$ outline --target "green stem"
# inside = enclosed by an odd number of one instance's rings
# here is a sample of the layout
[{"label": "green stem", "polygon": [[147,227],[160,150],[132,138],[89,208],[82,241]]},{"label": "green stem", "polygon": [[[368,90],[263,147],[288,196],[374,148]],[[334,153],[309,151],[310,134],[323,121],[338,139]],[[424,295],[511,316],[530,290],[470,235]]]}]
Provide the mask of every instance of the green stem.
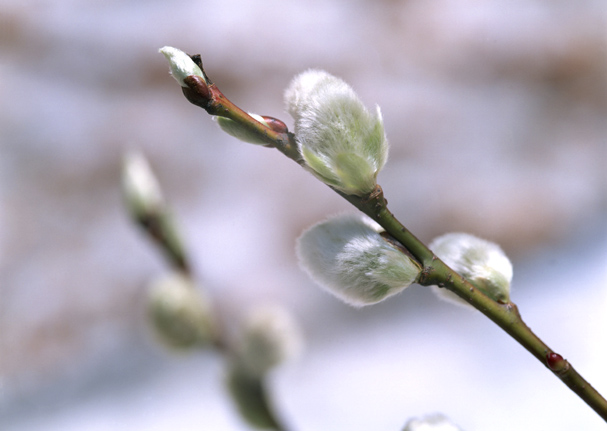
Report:
[{"label": "green stem", "polygon": [[277,148],[286,155],[300,164],[302,163],[293,135],[287,132],[285,127],[285,131],[277,131],[259,122],[229,100],[223,94],[216,86],[207,79],[192,75],[185,78],[185,83],[189,85],[189,88],[181,87],[186,98],[195,105],[203,108],[211,115],[225,117],[239,123],[251,133],[267,143],[267,146]]},{"label": "green stem", "polygon": [[[451,291],[469,303],[493,321],[547,367],[607,422],[607,401],[564,359],[547,346],[523,321],[516,305],[512,302],[498,303],[481,292],[434,255],[427,247],[399,222],[389,210],[381,188],[377,186],[368,196],[361,197],[346,195],[336,190],[335,191],[357,208],[380,224],[385,230],[397,240],[422,264],[423,268],[419,283],[423,285],[436,285]],[[185,81],[191,87],[183,90],[190,103],[203,107],[209,114],[224,116],[238,122],[243,126],[264,139],[270,147],[274,147],[299,164],[306,167],[297,149],[294,135],[286,131],[278,132],[258,122],[227,99],[210,81],[190,75]]]},{"label": "green stem", "polygon": [[545,344],[524,322],[515,304],[511,302],[505,303],[499,303],[491,299],[446,265],[443,261],[439,259],[418,239],[405,228],[388,209],[381,188],[377,187],[367,200],[354,197],[345,197],[354,205],[381,225],[391,235],[408,249],[413,256],[422,263],[423,268],[419,283],[423,285],[437,285],[453,292],[476,308],[495,323],[518,342],[557,376],[561,380],[602,418],[607,422],[607,400],[564,359]]}]

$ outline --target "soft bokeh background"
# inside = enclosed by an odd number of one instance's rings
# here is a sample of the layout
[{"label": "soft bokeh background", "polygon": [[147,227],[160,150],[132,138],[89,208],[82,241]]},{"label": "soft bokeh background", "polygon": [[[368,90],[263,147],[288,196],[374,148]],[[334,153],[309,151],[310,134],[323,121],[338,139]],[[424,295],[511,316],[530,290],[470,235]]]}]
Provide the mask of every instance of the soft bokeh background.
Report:
[{"label": "soft bokeh background", "polygon": [[304,354],[275,373],[271,385],[284,418],[296,430],[399,430],[409,418],[441,411],[467,431],[605,429],[600,419],[541,365],[480,314],[442,304],[423,288],[413,287],[392,301],[362,310],[352,310],[316,288],[297,267],[292,245],[303,228],[329,215],[349,209],[345,202],[278,152],[239,142],[222,134],[204,112],[186,102],[157,49],[168,44],[201,55],[208,74],[228,96],[246,110],[286,119],[281,95],[293,74],[315,66],[347,79],[369,106],[380,104],[391,143],[391,160],[379,178],[394,212],[425,242],[446,231],[464,230],[499,242],[515,261],[514,298],[531,327],[603,392],[607,394],[607,172],[607,6],[603,0],[529,1],[276,1],[3,0],[0,6],[0,427],[4,430],[245,430],[222,389],[222,363],[211,352],[173,356],[154,343],[144,322],[146,284],[167,271],[163,260],[128,220],[122,206],[119,183],[121,156],[126,149],[139,148],[148,156],[178,217],[203,285],[216,297],[221,309],[235,321],[253,304],[272,301],[284,304],[298,317],[308,341]]}]

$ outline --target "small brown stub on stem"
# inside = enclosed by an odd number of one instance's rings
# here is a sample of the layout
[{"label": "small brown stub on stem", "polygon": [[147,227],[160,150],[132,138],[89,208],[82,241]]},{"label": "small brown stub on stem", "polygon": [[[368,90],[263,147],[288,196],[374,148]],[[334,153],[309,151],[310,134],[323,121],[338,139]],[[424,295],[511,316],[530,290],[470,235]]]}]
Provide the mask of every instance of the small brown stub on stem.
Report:
[{"label": "small brown stub on stem", "polygon": [[564,360],[562,356],[558,354],[553,352],[550,352],[546,354],[546,362],[549,368],[553,371],[562,371]]},{"label": "small brown stub on stem", "polygon": [[288,129],[285,123],[280,120],[273,117],[267,116],[261,116],[264,120],[272,130],[278,133],[287,133]]}]

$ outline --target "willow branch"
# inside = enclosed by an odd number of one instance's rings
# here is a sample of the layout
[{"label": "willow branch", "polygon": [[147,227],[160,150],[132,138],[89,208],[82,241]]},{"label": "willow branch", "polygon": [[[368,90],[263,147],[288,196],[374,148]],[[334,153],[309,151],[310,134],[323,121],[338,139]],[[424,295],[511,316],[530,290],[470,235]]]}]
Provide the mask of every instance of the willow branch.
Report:
[{"label": "willow branch", "polygon": [[[398,221],[388,208],[381,187],[377,186],[369,195],[361,197],[346,195],[334,189],[341,196],[378,223],[392,236],[404,246],[422,265],[423,269],[419,284],[428,286],[435,285],[450,290],[489,318],[513,338],[550,370],[607,422],[607,400],[572,367],[570,363],[544,343],[524,322],[514,302],[500,303],[490,298],[449,267]],[[269,146],[277,149],[300,165],[306,167],[298,151],[294,135],[287,130],[283,123],[279,121],[277,126],[273,125],[267,126],[259,122],[231,102],[204,74],[206,79],[196,76],[189,76],[184,80],[189,88],[182,88],[185,96],[192,103],[205,109],[209,114],[228,118],[237,122],[264,141]]]}]

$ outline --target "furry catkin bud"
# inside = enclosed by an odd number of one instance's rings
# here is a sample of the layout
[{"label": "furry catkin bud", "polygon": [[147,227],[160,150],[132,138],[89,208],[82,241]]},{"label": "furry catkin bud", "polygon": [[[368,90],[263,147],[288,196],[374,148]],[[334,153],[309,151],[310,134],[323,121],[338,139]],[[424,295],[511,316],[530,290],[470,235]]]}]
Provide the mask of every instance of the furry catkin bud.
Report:
[{"label": "furry catkin bud", "polygon": [[159,339],[170,347],[182,349],[205,345],[210,341],[213,335],[213,328],[212,317],[209,305],[204,299],[192,281],[181,274],[175,273],[158,280],[150,287],[148,301],[148,313],[153,327]]},{"label": "furry catkin bud", "polygon": [[380,235],[381,227],[368,218],[358,215],[337,217],[317,224],[305,231],[297,241],[297,251],[300,264],[315,281],[329,292],[350,305],[363,306],[379,302],[398,293],[416,281],[421,271],[421,266],[402,251],[390,244]]},{"label": "furry catkin bud", "polygon": [[377,175],[387,160],[388,146],[384,131],[382,116],[378,106],[375,113],[370,113],[365,107],[350,86],[340,79],[320,70],[310,70],[295,77],[285,92],[285,101],[289,112],[295,120],[295,134],[300,153],[309,169],[325,183],[346,194],[362,196],[369,193],[375,188]]},{"label": "furry catkin bud", "polygon": [[180,85],[187,88],[188,86],[183,80],[187,77],[193,75],[201,77],[206,80],[202,71],[198,65],[184,52],[176,48],[168,46],[159,49],[159,52],[163,54],[169,62],[171,74]]},{"label": "furry catkin bud", "polygon": [[267,305],[254,309],[245,319],[242,325],[241,332],[235,347],[236,357],[236,366],[249,375],[261,377],[274,367],[297,354],[301,350],[302,340],[298,326],[286,310],[276,305]]},{"label": "furry catkin bud", "polygon": [[160,187],[147,161],[141,153],[133,152],[126,155],[124,159],[122,180],[125,203],[132,217],[155,242],[177,268],[184,270],[188,267],[187,258],[177,227],[171,216],[162,196]]},{"label": "furry catkin bud", "polygon": [[[513,274],[512,264],[500,247],[496,244],[465,233],[451,233],[439,237],[433,240],[429,247],[436,255],[455,271],[461,275],[481,291],[494,300],[501,303],[507,303],[510,299],[510,284]],[[433,290],[444,299],[461,304],[470,305],[455,294],[443,288],[433,285]]]},{"label": "furry catkin bud", "polygon": [[158,214],[164,210],[164,202],[159,185],[145,157],[140,152],[131,152],[126,154],[123,160],[122,183],[122,187],[126,205],[135,219],[140,220]]},{"label": "furry catkin bud", "polygon": [[462,431],[461,429],[452,423],[445,417],[439,414],[437,414],[418,419],[412,419],[407,422],[403,431]]}]

